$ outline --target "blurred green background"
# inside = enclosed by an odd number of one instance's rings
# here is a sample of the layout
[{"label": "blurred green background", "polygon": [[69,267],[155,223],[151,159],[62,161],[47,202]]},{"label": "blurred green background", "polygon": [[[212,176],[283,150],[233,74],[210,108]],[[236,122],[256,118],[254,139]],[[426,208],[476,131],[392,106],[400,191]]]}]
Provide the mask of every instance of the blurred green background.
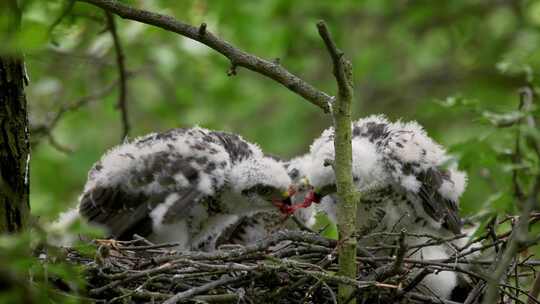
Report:
[{"label": "blurred green background", "polygon": [[[437,1],[376,0],[360,1],[300,1],[278,0],[250,1],[146,1],[122,1],[152,11],[168,14],[195,26],[206,21],[209,30],[242,49],[267,59],[279,58],[282,65],[317,87],[331,94],[336,92],[328,56],[314,24],[321,19],[326,21],[340,46],[353,61],[356,86],[355,90],[354,119],[374,113],[383,113],[392,119],[415,120],[424,125],[430,135],[461,159],[461,168],[469,173],[470,184],[461,202],[463,214],[477,214],[481,211],[512,211],[510,167],[504,165],[514,141],[512,129],[497,130],[490,123],[495,114],[517,110],[519,87],[537,84],[540,61],[540,1],[465,0]],[[291,157],[306,152],[312,140],[331,124],[329,116],[274,82],[244,69],[238,69],[238,76],[227,77],[229,61],[207,47],[175,34],[151,26],[117,18],[118,31],[124,48],[126,65],[131,75],[128,85],[129,118],[132,126],[130,138],[150,132],[196,125],[238,133],[261,146],[267,152],[284,157]],[[113,43],[102,11],[87,4],[76,3],[60,22],[55,22],[65,9],[67,1],[21,1],[23,11],[22,34],[9,45],[24,49],[30,83],[27,90],[31,124],[35,129],[48,124],[57,111],[103,89],[118,79]],[[51,133],[53,139],[35,133],[31,166],[31,202],[33,213],[47,219],[75,204],[84,184],[87,172],[106,150],[121,142],[120,114],[115,107],[118,92],[117,88],[106,96],[90,102],[78,110],[66,113]],[[71,151],[67,154],[54,147],[54,141]],[[538,161],[530,160],[530,171],[538,170]]]}]

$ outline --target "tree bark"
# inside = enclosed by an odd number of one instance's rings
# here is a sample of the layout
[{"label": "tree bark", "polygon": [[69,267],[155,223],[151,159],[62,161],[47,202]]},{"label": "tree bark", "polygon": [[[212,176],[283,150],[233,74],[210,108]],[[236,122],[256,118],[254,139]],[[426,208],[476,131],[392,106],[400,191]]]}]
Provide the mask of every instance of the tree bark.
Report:
[{"label": "tree bark", "polygon": [[4,42],[4,53],[0,54],[0,233],[10,233],[19,231],[26,225],[29,214],[29,170],[30,150],[28,125],[27,104],[23,88],[28,83],[22,58],[12,43],[19,29],[21,20],[21,11],[16,0],[11,0],[0,3],[0,17],[7,21],[1,30],[1,37]]},{"label": "tree bark", "polygon": [[30,210],[29,201],[29,166],[30,154],[27,109],[27,104],[24,89],[26,76],[22,59],[16,57],[0,56],[0,233],[20,231],[26,224]]}]

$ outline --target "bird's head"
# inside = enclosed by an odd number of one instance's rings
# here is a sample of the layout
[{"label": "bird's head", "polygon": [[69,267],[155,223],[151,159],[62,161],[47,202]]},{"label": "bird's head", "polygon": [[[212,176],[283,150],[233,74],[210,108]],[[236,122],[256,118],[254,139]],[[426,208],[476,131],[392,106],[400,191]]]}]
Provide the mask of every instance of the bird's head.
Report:
[{"label": "bird's head", "polygon": [[[318,194],[318,193],[310,183],[307,177],[303,177],[290,185],[288,190],[286,194],[288,197],[281,201],[273,201],[274,205],[279,208],[281,212],[288,215],[292,214],[301,209],[308,208],[314,203],[320,203],[322,196]],[[310,213],[308,212],[308,218]]]},{"label": "bird's head", "polygon": [[270,202],[284,213],[288,213],[288,209],[291,204],[291,196],[289,191],[278,188],[265,184],[257,184],[242,191],[242,195],[246,196],[249,200],[262,200],[266,202]]},{"label": "bird's head", "polygon": [[230,179],[232,185],[235,191],[253,201],[275,202],[280,201],[286,204],[290,204],[290,198],[289,187],[291,180],[287,173],[283,163],[273,158],[263,156],[261,157],[254,157],[243,161],[235,165],[232,169]]}]

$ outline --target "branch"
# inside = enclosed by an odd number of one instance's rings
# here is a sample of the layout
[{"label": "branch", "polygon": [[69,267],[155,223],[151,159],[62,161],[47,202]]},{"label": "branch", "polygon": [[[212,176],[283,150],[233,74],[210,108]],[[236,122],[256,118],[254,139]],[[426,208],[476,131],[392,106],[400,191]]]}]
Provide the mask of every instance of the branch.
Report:
[{"label": "branch", "polygon": [[498,263],[492,276],[488,283],[486,294],[482,303],[487,304],[495,303],[498,296],[499,287],[499,283],[506,273],[508,267],[522,244],[526,243],[528,236],[528,224],[529,216],[534,207],[537,203],[537,198],[540,191],[540,176],[537,176],[536,180],[533,186],[529,196],[522,208],[522,214],[519,219],[514,230],[511,235],[507,247]]},{"label": "branch", "polygon": [[344,95],[341,97],[347,97],[352,98],[352,87],[352,74],[348,75],[351,71],[350,62],[343,57],[344,53],[338,49],[330,34],[328,29],[324,21],[319,21],[317,24],[319,34],[323,40],[332,60],[333,64],[333,72],[336,78],[337,83],[338,87],[338,93]]},{"label": "branch", "polygon": [[57,142],[52,133],[65,114],[69,112],[73,112],[90,103],[101,99],[110,94],[118,83],[118,80],[89,95],[82,97],[73,103],[71,104],[66,103],[55,113],[50,121],[42,124],[31,126],[31,131],[34,142],[32,144],[34,145],[38,143],[37,139],[41,137],[46,137],[51,145],[60,152],[68,154],[72,152],[72,149],[63,146]]},{"label": "branch", "polygon": [[[522,204],[521,215],[518,220],[516,226],[511,235],[506,249],[496,267],[492,277],[487,286],[486,296],[483,301],[484,304],[495,303],[499,293],[499,281],[505,276],[507,269],[522,245],[526,244],[528,240],[528,235],[529,219],[534,208],[538,202],[537,198],[540,192],[540,175],[537,175],[527,198]],[[533,104],[533,91],[529,88],[525,87],[520,90],[520,103],[519,107],[521,111],[530,112]],[[540,144],[535,138],[527,138],[532,142],[533,148],[540,158]],[[527,115],[525,119],[528,127],[535,128],[535,122],[532,115]],[[517,176],[514,176],[514,183],[517,184]]]},{"label": "branch", "polygon": [[237,48],[208,31],[207,26],[196,27],[182,22],[170,16],[151,12],[134,8],[113,0],[77,0],[97,6],[107,11],[118,15],[123,18],[137,21],[162,28],[168,31],[171,31],[204,44],[225,56],[231,61],[231,74],[234,74],[236,67],[242,67],[266,76],[276,81],[320,108],[327,114],[330,110],[330,104],[334,101],[332,97],[312,86],[287,70],[278,63],[260,58]]},{"label": "branch", "polygon": [[195,260],[220,260],[228,258],[235,258],[247,256],[251,254],[256,254],[284,241],[300,242],[304,243],[313,244],[329,247],[335,246],[336,242],[316,234],[300,231],[295,231],[283,230],[276,233],[267,238],[258,241],[254,244],[237,249],[225,251],[221,250],[217,250],[212,252],[195,252],[185,251],[177,254],[158,257],[154,258],[150,263],[142,263],[139,267],[146,267],[153,263],[163,263],[178,259],[183,259],[187,258]]},{"label": "branch", "polygon": [[64,6],[60,15],[55,19],[53,23],[49,26],[48,32],[49,36],[53,31],[61,22],[72,10],[75,2],[74,0],[68,0],[68,2],[64,4]]},{"label": "branch", "polygon": [[403,265],[404,263],[405,256],[408,250],[407,245],[405,242],[405,230],[402,230],[399,237],[398,242],[399,245],[394,263],[389,267],[384,265],[381,270],[377,269],[375,272],[376,280],[382,282],[389,278],[398,274],[401,274],[405,272]]},{"label": "branch", "polygon": [[184,299],[187,299],[199,294],[209,291],[217,287],[235,282],[244,278],[244,276],[235,277],[225,276],[220,279],[210,282],[201,286],[192,288],[186,291],[182,292],[176,294],[162,303],[167,304],[173,304],[178,302]]},{"label": "branch", "polygon": [[[351,114],[351,106],[353,95],[352,72],[352,65],[337,48],[324,21],[319,21],[317,27],[320,35],[323,40],[333,62],[333,72],[337,81],[338,91],[337,103],[332,110],[335,130],[334,143],[335,154],[334,167],[338,197],[342,200],[338,205],[338,224],[340,244],[339,251],[339,273],[344,276],[355,279],[357,273],[356,258],[357,241],[355,236],[356,226],[357,202],[360,198],[354,188],[352,173]],[[349,303],[354,303],[354,289],[347,285],[340,284],[338,290],[338,303],[346,303],[349,299],[353,300]]]},{"label": "branch", "polygon": [[105,11],[108,27],[112,37],[114,44],[117,64],[119,76],[119,90],[118,102],[116,106],[121,112],[121,118],[123,130],[121,140],[125,139],[129,135],[130,127],[128,118],[127,101],[127,75],[124,60],[124,56],[123,49],[119,37],[117,33],[115,20],[113,15],[109,12]]},{"label": "branch", "polygon": [[535,301],[540,293],[540,272],[536,277],[533,283],[533,285],[530,291],[528,296],[528,300],[527,304],[533,304],[537,301]]}]

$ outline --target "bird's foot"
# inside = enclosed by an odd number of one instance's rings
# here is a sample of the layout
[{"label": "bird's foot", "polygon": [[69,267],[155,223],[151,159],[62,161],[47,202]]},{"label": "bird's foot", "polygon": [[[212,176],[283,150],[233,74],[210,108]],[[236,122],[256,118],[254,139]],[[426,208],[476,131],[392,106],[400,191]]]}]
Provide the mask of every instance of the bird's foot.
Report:
[{"label": "bird's foot", "polygon": [[118,250],[119,248],[119,243],[117,240],[113,239],[95,239],[94,242],[99,246],[106,246],[113,249]]}]

